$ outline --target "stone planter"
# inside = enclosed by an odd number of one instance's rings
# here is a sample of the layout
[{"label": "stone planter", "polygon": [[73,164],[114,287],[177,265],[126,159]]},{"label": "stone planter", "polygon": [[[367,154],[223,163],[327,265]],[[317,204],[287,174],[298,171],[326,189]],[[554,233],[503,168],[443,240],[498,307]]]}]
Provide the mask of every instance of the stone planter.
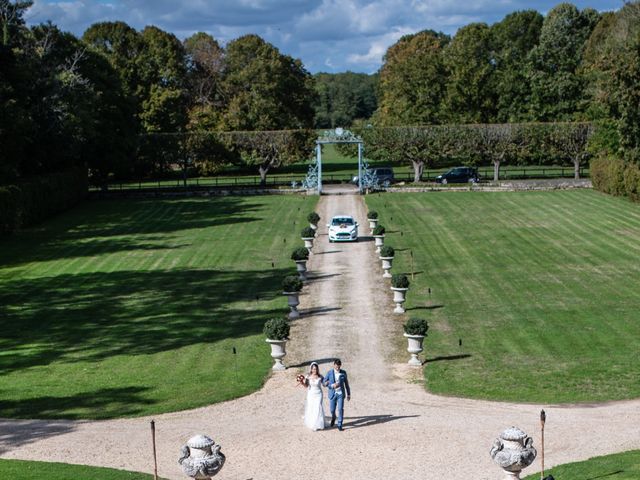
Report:
[{"label": "stone planter", "polygon": [[372,233],[378,223],[378,219],[368,219],[369,225],[369,227]]},{"label": "stone planter", "polygon": [[410,289],[406,288],[400,288],[390,287],[393,292],[393,300],[396,305],[395,310],[394,308],[394,313],[401,314],[405,313],[405,310],[402,305],[406,300],[406,292]]},{"label": "stone planter", "polygon": [[499,438],[495,440],[490,452],[491,457],[503,470],[505,474],[504,480],[516,480],[520,478],[521,470],[531,465],[536,458],[537,452],[533,445],[533,439],[517,427],[511,427],[500,434]]},{"label": "stone planter", "polygon": [[296,260],[295,263],[296,263],[296,267],[299,277],[302,281],[307,281],[307,277],[306,274],[307,270],[306,265],[307,260]]},{"label": "stone planter", "polygon": [[287,340],[276,340],[266,339],[266,342],[270,344],[271,348],[271,355],[275,362],[271,370],[278,371],[284,371],[286,368],[282,361],[282,360],[286,355],[286,344]]},{"label": "stone planter", "polygon": [[384,235],[373,235],[374,238],[376,250],[377,253],[380,253],[382,246],[384,246]]},{"label": "stone planter", "polygon": [[389,271],[392,268],[392,264],[394,257],[379,257],[382,262],[382,269],[384,270],[383,277],[384,278],[391,278],[392,276]]},{"label": "stone planter", "polygon": [[408,346],[407,351],[411,354],[411,358],[408,362],[409,365],[416,366],[422,366],[422,362],[418,359],[418,355],[423,351],[423,345],[424,335],[413,335],[405,333],[404,334],[408,341]]},{"label": "stone planter", "polygon": [[186,475],[197,480],[209,480],[221,470],[225,462],[225,456],[221,451],[221,446],[216,444],[212,439],[205,435],[196,435],[188,440],[187,444],[182,447],[181,452],[181,456],[178,461]]},{"label": "stone planter", "polygon": [[288,298],[288,305],[290,308],[290,312],[287,317],[291,320],[298,319],[300,316],[299,310],[298,312],[297,307],[299,304],[299,296],[300,292],[283,292],[283,295],[286,295]]},{"label": "stone planter", "polygon": [[311,224],[310,222],[309,227],[312,228],[316,233],[316,237],[317,235],[317,231],[318,227],[317,224]]},{"label": "stone planter", "polygon": [[313,245],[314,237],[302,237],[300,238],[304,241],[304,245],[310,253],[312,253],[312,249]]}]

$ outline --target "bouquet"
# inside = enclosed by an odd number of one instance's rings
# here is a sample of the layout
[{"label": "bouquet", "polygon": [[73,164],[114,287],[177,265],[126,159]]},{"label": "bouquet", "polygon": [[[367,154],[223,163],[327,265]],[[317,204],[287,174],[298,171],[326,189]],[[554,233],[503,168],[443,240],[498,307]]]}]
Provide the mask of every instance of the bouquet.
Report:
[{"label": "bouquet", "polygon": [[302,386],[306,386],[305,383],[305,376],[301,374],[300,374],[296,376],[296,380],[298,385]]}]

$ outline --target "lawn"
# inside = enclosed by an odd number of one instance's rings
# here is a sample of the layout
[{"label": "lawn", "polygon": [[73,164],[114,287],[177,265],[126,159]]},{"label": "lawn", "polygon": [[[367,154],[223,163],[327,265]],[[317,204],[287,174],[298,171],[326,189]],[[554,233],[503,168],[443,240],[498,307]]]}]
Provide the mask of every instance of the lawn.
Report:
[{"label": "lawn", "polygon": [[[637,480],[640,476],[640,449],[622,453],[592,458],[586,461],[561,465],[545,472],[545,476],[552,475],[558,480],[593,480],[597,479],[616,480]],[[541,475],[535,474],[526,477],[525,480],[539,480]]]},{"label": "lawn", "polygon": [[412,253],[416,272],[407,300],[408,315],[428,318],[431,327],[425,343],[425,379],[428,390],[440,394],[509,401],[553,403],[603,401],[640,397],[640,205],[589,190],[575,191],[492,193],[480,192],[368,195],[368,207],[380,213],[381,222],[387,229],[386,243],[398,249],[393,271],[410,273]]},{"label": "lawn", "polygon": [[153,479],[153,475],[106,468],[92,467],[59,463],[13,460],[6,460],[0,459],[0,478],[15,480],[31,480],[35,478],[47,478],[47,480],[148,480]]},{"label": "lawn", "polygon": [[105,418],[142,415],[186,409],[234,398],[260,388],[271,365],[268,345],[263,341],[262,328],[265,319],[285,314],[288,309],[279,287],[282,277],[296,270],[288,254],[301,243],[299,234],[308,212],[313,210],[317,197],[244,197],[90,201],[37,227],[0,242],[0,417],[27,418]]}]

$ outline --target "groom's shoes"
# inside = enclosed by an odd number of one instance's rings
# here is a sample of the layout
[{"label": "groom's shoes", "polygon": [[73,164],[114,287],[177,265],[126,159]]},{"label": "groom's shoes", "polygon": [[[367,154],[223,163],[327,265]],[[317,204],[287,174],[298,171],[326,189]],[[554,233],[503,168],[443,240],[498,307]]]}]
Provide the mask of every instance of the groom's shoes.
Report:
[{"label": "groom's shoes", "polygon": [[333,427],[335,423],[336,417],[334,416],[333,415],[330,422],[330,426]]},{"label": "groom's shoes", "polygon": [[343,427],[340,425],[339,424],[338,429],[339,431],[343,431]]}]

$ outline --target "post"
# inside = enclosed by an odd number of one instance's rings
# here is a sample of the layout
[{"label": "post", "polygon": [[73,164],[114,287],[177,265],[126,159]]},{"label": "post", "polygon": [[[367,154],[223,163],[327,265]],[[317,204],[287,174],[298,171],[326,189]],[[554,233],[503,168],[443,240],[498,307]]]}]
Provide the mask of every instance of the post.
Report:
[{"label": "post", "polygon": [[546,418],[546,414],[544,410],[541,410],[540,416],[541,426],[541,480],[544,479],[544,430]]},{"label": "post", "polygon": [[415,273],[414,264],[414,259],[413,252],[414,251],[410,250],[411,264],[411,272],[412,282],[414,279],[414,271]]},{"label": "post", "polygon": [[150,425],[151,423],[152,444],[153,448],[154,470],[154,480],[158,480],[157,467],[157,457],[156,450],[155,429],[155,421],[151,419]]},{"label": "post", "polygon": [[316,150],[317,172],[318,177],[317,182],[318,195],[321,195],[322,191],[322,178],[321,155],[321,148],[322,148],[320,143],[317,143]]},{"label": "post", "polygon": [[362,171],[361,173],[362,166],[361,168],[362,162],[362,143],[358,143],[358,187],[359,193],[362,193],[362,186],[361,182],[362,178]]}]

